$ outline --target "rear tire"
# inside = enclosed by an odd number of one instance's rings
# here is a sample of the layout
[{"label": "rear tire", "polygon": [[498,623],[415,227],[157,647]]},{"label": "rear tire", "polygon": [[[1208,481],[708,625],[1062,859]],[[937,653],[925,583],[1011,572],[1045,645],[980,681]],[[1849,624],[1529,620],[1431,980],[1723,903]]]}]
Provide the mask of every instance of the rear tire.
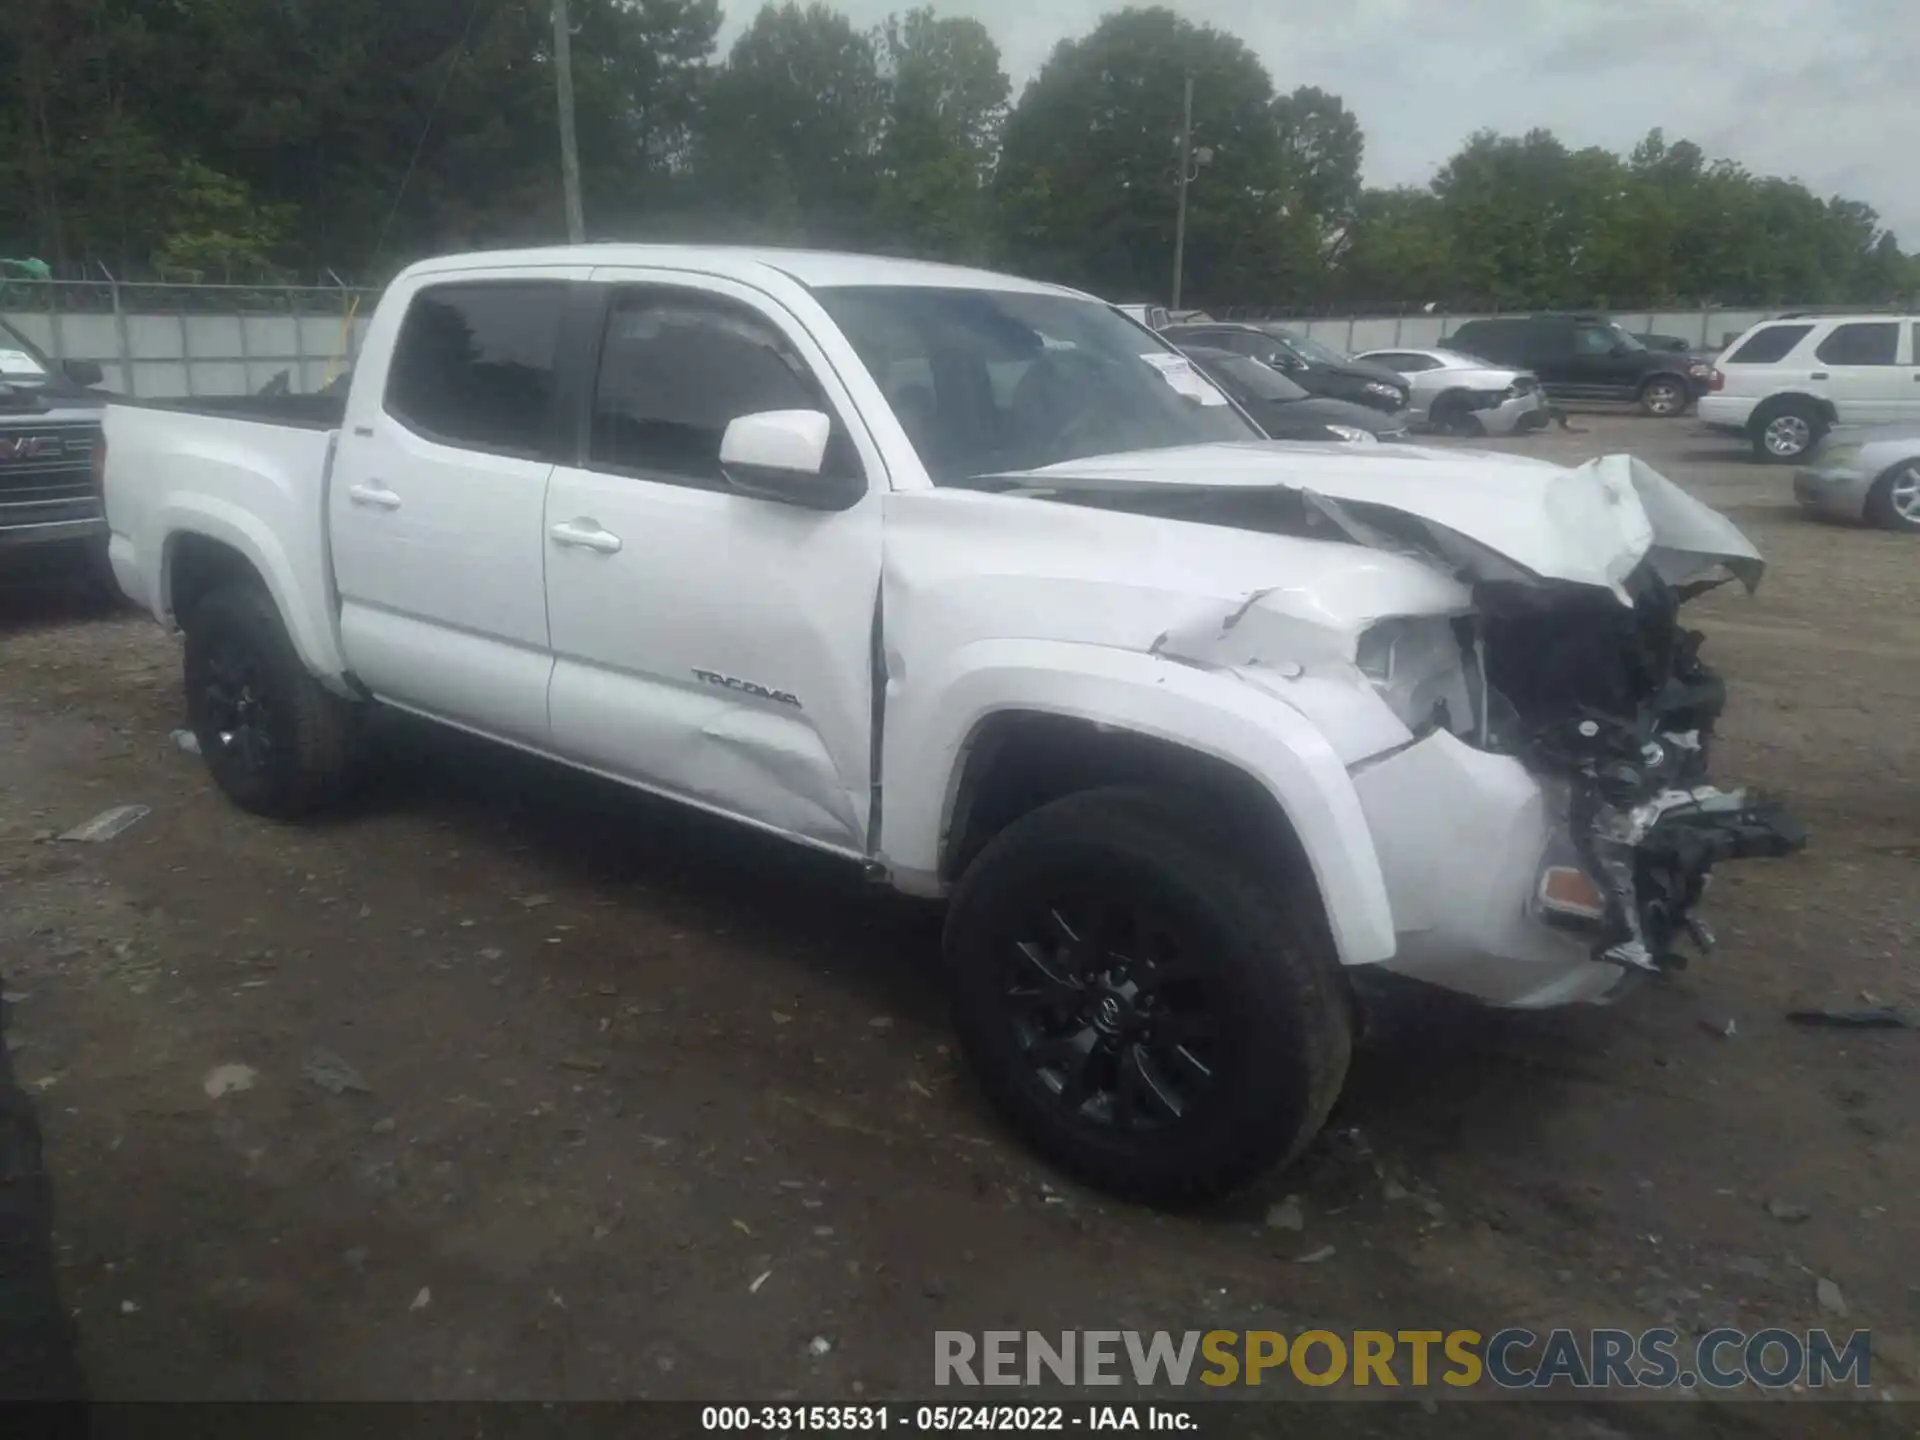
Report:
[{"label": "rear tire", "polygon": [[1675,376],[1654,376],[1643,385],[1637,398],[1643,414],[1657,418],[1672,418],[1685,413],[1691,399],[1687,384]]},{"label": "rear tire", "polygon": [[1878,478],[1868,495],[1865,507],[1865,518],[1872,524],[1881,528],[1920,534],[1920,461],[1909,460],[1896,465]]},{"label": "rear tire", "polygon": [[275,819],[303,818],[336,803],[348,786],[357,746],[358,708],[326,690],[309,674],[294,648],[271,598],[256,584],[220,588],[200,602],[187,621],[184,671],[191,727],[217,784],[236,806]]},{"label": "rear tire", "polygon": [[1770,463],[1794,463],[1804,457],[1826,433],[1827,423],[1815,406],[1804,400],[1791,399],[1770,404],[1757,412],[1749,427],[1751,439],[1757,458]]},{"label": "rear tire", "polygon": [[1252,860],[1246,838],[1223,834],[1205,812],[1165,792],[1113,787],[1069,795],[1014,822],[987,845],[959,882],[945,929],[946,970],[958,1039],[989,1099],[1016,1131],[1059,1168],[1113,1194],[1162,1206],[1188,1205],[1221,1194],[1296,1156],[1323,1125],[1344,1081],[1351,1047],[1351,1008],[1310,899]]}]

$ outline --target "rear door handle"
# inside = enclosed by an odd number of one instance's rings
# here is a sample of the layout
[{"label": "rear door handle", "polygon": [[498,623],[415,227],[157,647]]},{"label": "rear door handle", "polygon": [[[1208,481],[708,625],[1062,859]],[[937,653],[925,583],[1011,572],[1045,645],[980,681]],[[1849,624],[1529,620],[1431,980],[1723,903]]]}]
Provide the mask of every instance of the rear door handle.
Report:
[{"label": "rear door handle", "polygon": [[349,502],[357,506],[389,510],[397,509],[403,503],[400,496],[376,482],[365,482],[348,487]]},{"label": "rear door handle", "polygon": [[597,521],[584,518],[553,525],[550,530],[550,538],[557,544],[573,548],[582,548],[605,554],[618,553],[622,547],[621,538],[599,527]]},{"label": "rear door handle", "polygon": [[1831,377],[1828,372],[1823,372],[1818,371],[1811,372],[1810,379],[1815,380],[1827,380]]}]

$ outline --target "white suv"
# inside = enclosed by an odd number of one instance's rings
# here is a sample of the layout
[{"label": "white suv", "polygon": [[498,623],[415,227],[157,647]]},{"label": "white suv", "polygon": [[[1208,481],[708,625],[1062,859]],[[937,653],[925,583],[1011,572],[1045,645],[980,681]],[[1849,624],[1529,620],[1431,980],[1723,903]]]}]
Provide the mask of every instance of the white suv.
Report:
[{"label": "white suv", "polygon": [[1786,316],[1762,323],[1747,331],[1718,359],[1698,408],[1699,417],[1712,428],[1745,433],[1762,459],[1785,463],[1799,460],[1832,427],[1920,421],[1920,316],[1870,315]]}]

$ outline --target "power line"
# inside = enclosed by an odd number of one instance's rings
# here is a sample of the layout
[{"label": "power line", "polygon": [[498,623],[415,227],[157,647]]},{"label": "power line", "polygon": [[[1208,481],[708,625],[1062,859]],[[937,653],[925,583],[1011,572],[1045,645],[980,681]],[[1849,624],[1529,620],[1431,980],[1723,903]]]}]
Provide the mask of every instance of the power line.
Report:
[{"label": "power line", "polygon": [[406,167],[391,207],[382,228],[369,268],[377,273],[378,262],[383,255],[390,230],[417,164],[434,120],[450,84],[452,75],[465,53],[474,23],[484,0],[473,0],[458,42],[451,56]]}]

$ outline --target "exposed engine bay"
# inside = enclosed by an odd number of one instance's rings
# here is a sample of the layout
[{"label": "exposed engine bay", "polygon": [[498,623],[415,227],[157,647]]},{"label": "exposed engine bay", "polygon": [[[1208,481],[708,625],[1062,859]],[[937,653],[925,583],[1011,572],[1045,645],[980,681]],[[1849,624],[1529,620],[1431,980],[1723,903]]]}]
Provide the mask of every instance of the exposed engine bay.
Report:
[{"label": "exposed engine bay", "polygon": [[1722,791],[1707,782],[1713,732],[1726,700],[1725,684],[1700,658],[1704,635],[1679,624],[1679,607],[1698,588],[1669,585],[1648,565],[1628,578],[1631,610],[1598,593],[1570,594],[1506,585],[1479,586],[1491,745],[1570,781],[1570,833],[1585,870],[1605,899],[1599,915],[1587,916],[1577,896],[1542,894],[1543,912],[1572,923],[1590,919],[1599,926],[1597,957],[1642,970],[1676,969],[1686,963],[1677,943],[1686,936],[1705,952],[1713,937],[1694,913],[1716,862],[1785,856],[1805,846],[1807,833],[1781,806],[1744,790]]}]

